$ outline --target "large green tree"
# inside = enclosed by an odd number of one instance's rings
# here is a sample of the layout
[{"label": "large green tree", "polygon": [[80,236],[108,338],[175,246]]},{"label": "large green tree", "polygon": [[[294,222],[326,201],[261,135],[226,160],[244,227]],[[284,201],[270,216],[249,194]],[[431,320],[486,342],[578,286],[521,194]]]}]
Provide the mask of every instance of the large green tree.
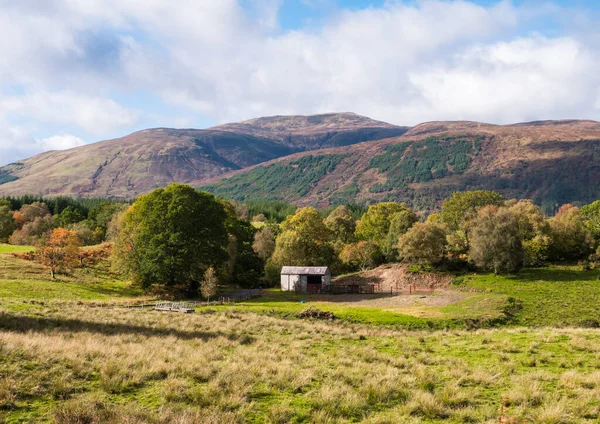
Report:
[{"label": "large green tree", "polygon": [[356,228],[356,222],[350,211],[347,207],[342,205],[334,209],[327,217],[324,221],[325,226],[330,230],[334,238],[337,243],[349,243],[353,241],[354,235]]},{"label": "large green tree", "polygon": [[573,260],[585,258],[591,253],[593,244],[592,237],[579,208],[569,204],[567,204],[560,207],[556,215],[550,221],[550,230],[552,241],[550,251],[550,258],[554,260]]},{"label": "large green tree", "polygon": [[189,290],[197,290],[206,270],[211,266],[219,267],[226,261],[228,236],[225,224],[227,215],[222,204],[211,194],[196,191],[191,187],[181,184],[171,184],[166,189],[161,188],[139,198],[128,210],[123,217],[115,254],[123,268],[132,278],[146,288],[156,285],[160,286],[185,288]]},{"label": "large green tree", "polygon": [[480,210],[470,232],[470,245],[469,258],[480,268],[494,271],[494,273],[511,272],[518,270],[523,264],[523,251],[522,240],[519,229],[519,218],[507,208],[503,207],[488,206]]},{"label": "large green tree", "polygon": [[481,190],[475,191],[455,192],[450,198],[445,200],[440,213],[440,217],[445,224],[453,231],[464,230],[463,225],[472,219],[477,215],[477,211],[484,206],[490,205],[501,206],[504,202],[503,196],[497,192]]},{"label": "large green tree", "polygon": [[15,230],[17,226],[16,222],[13,216],[13,213],[8,206],[4,205],[0,205],[0,242],[6,242],[10,236]]},{"label": "large green tree", "polygon": [[307,207],[298,210],[295,215],[289,216],[281,225],[281,232],[276,240],[275,250],[268,263],[269,272],[273,276],[283,266],[330,266],[334,264],[335,257],[333,248],[331,231],[326,227],[320,215],[314,208]]},{"label": "large green tree", "polygon": [[389,229],[382,246],[382,251],[387,261],[392,262],[398,259],[398,249],[397,249],[399,238],[404,234],[418,221],[418,217],[411,210],[404,210],[394,214],[391,216]]},{"label": "large green tree", "polygon": [[360,239],[373,241],[380,246],[382,246],[388,234],[393,216],[401,212],[410,211],[404,204],[389,202],[385,202],[369,206],[368,210],[361,218],[356,230],[356,234]]},{"label": "large green tree", "polygon": [[514,214],[517,219],[519,235],[522,242],[524,253],[524,266],[538,266],[542,265],[548,257],[548,251],[551,243],[550,228],[548,221],[539,207],[529,200],[523,200],[515,201],[514,200],[506,202],[506,206],[510,212]]},{"label": "large green tree", "polygon": [[424,266],[425,265],[435,265],[441,262],[445,256],[447,243],[445,227],[435,222],[428,221],[423,223],[418,223],[413,226],[404,234],[399,238],[398,247],[400,255],[403,261]]},{"label": "large green tree", "polygon": [[244,287],[250,287],[256,285],[262,276],[263,272],[263,263],[253,248],[254,238],[257,230],[252,225],[249,221],[240,217],[239,210],[235,205],[227,201],[220,200],[226,213],[225,227],[229,236],[227,249],[229,256],[226,266],[226,273],[228,278],[231,283]]},{"label": "large green tree", "polygon": [[594,239],[597,248],[600,243],[600,199],[590,204],[583,206],[580,211],[584,221],[584,224],[587,228]]}]

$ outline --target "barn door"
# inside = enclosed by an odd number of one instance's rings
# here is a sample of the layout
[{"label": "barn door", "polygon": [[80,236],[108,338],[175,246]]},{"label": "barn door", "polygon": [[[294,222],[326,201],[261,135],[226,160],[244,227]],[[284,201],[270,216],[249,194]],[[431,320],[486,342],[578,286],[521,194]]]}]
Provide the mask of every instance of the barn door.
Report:
[{"label": "barn door", "polygon": [[307,277],[307,292],[310,293],[319,293],[321,292],[322,284],[321,276],[318,276],[310,275],[308,276]]}]

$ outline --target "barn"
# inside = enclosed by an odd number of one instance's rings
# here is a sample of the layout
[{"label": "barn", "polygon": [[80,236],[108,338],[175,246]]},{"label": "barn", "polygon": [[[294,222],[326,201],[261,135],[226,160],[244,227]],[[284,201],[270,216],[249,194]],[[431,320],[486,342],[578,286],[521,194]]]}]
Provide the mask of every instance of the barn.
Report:
[{"label": "barn", "polygon": [[329,268],[325,266],[306,267],[283,266],[281,272],[281,291],[294,291],[302,293],[319,293],[329,290],[331,279],[331,274]]}]

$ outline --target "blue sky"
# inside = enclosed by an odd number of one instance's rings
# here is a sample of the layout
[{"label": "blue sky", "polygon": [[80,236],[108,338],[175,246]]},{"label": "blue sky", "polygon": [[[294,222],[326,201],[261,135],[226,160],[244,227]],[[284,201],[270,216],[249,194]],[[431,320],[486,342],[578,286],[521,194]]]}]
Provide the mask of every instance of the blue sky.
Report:
[{"label": "blue sky", "polygon": [[336,111],[351,111],[400,125],[412,125],[429,120],[472,120],[496,123],[510,123],[541,119],[600,118],[600,33],[596,23],[600,15],[600,2],[588,0],[562,1],[371,0],[180,0],[143,2],[135,0],[52,0],[48,2],[0,0],[0,35],[5,42],[0,45],[0,165],[51,149],[62,149],[119,136],[147,127],[202,127],[274,114],[309,114]]}]

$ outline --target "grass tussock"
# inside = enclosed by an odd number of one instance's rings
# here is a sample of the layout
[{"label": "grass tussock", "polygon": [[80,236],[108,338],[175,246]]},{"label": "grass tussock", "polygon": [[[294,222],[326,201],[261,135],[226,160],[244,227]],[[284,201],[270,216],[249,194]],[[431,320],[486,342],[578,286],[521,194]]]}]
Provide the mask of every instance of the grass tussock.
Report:
[{"label": "grass tussock", "polygon": [[[600,334],[590,329],[517,329],[465,331],[415,332],[337,322],[290,320],[249,313],[222,310],[207,314],[180,315],[138,310],[92,308],[76,305],[68,309],[50,305],[40,305],[26,313],[5,312],[0,314],[0,420],[75,423],[318,422],[365,422],[369,423],[404,422],[498,422],[502,410],[516,422],[594,422],[599,419],[600,363],[596,346],[600,341]],[[530,357],[538,357],[535,367],[530,366]]]}]

